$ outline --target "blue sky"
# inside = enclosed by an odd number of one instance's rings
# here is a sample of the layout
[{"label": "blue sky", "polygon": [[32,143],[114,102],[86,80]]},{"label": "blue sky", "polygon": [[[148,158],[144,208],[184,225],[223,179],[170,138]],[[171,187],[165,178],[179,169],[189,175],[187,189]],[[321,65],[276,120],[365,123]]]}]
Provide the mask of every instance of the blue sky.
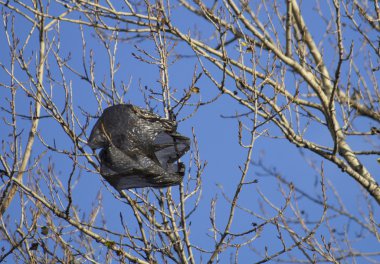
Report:
[{"label": "blue sky", "polygon": [[[229,211],[229,203],[223,198],[223,193],[231,199],[240,178],[239,166],[243,166],[247,151],[238,145],[238,119],[224,117],[247,111],[228,96],[223,96],[214,103],[201,107],[195,115],[179,124],[179,131],[190,138],[194,129],[198,140],[201,160],[208,162],[202,177],[202,194],[199,207],[189,220],[191,224],[191,238],[195,244],[212,250],[214,246],[209,229],[210,225],[209,218],[211,201],[217,198],[216,210],[219,228],[223,228]],[[272,177],[265,176],[256,163],[262,159],[265,165],[273,169],[308,194],[315,196],[320,195],[320,175],[307,164],[312,161],[319,168],[323,165],[326,178],[335,187],[347,209],[359,216],[362,203],[356,202],[362,191],[356,182],[332,165],[306,150],[301,151],[284,139],[275,139],[263,136],[257,139],[252,156],[253,163],[249,171],[247,180],[258,180],[258,183],[251,185],[242,191],[239,205],[259,214],[261,207],[259,190],[278,206],[282,206],[284,202],[277,181]],[[129,41],[120,41],[115,62],[121,65],[115,79],[116,87],[120,87],[121,83],[132,84],[123,101],[144,107],[143,96],[138,88],[140,84],[156,91],[160,89],[158,68],[137,60],[131,53],[138,53],[134,45],[152,52],[156,55],[151,41],[136,43]],[[103,196],[105,214],[109,228],[120,231],[119,212],[123,214],[125,219],[132,217],[130,209],[113,197],[102,182],[100,175],[79,170],[74,173],[78,183],[73,192],[74,204],[88,214],[100,190]],[[82,57],[82,43],[79,27],[68,23],[60,23],[60,46],[59,53],[62,58],[71,55],[69,64],[83,74]],[[81,108],[92,115],[96,115],[97,107],[90,85],[65,69],[64,76],[72,88],[74,109],[82,122],[86,119],[80,113]],[[95,70],[96,82],[110,85],[109,64],[106,51],[91,29],[85,27],[86,51],[85,60],[89,63],[90,49],[95,60]],[[195,57],[180,60],[169,66],[170,87],[178,89],[178,96],[191,85],[194,67],[198,63]],[[59,149],[72,149],[70,141],[57,123],[50,119],[42,119],[38,131],[49,144],[55,143]],[[174,25],[186,31],[193,29],[193,23],[202,29],[202,37],[206,38],[211,35],[210,28],[204,21],[181,11],[173,14]],[[61,154],[46,152],[40,164],[43,168],[51,158],[55,165],[54,170],[66,186],[70,169],[71,160]],[[258,243],[252,243],[252,247],[260,251],[267,245],[271,254],[282,248],[276,239],[275,228],[267,226],[264,230]],[[200,94],[193,94],[191,100],[196,103],[200,97],[203,102],[213,98],[219,93],[211,82],[203,75],[197,84],[200,89]],[[263,221],[239,209],[236,213],[236,220],[232,226],[232,231],[237,232],[247,229],[252,222],[259,223]],[[314,36],[320,36],[325,30],[320,21],[314,22],[316,14],[308,4],[303,4],[306,22]],[[16,33],[22,45],[31,27],[30,23],[16,14]],[[313,221],[320,215],[320,208],[300,198],[299,205]],[[31,71],[35,72],[34,67],[37,48],[37,35],[35,31],[24,55],[31,58]],[[329,142],[327,131],[318,126],[308,131],[308,137],[322,143]],[[17,96],[17,113],[28,114],[31,100],[20,91]],[[378,244],[375,239],[359,240],[354,245],[367,251],[376,250]],[[54,100],[59,106],[63,107],[64,92],[57,83],[51,90]],[[341,217],[331,215],[331,223],[339,232],[343,232],[349,223]],[[256,259],[249,249],[242,249],[238,257],[242,264]],[[22,149],[31,122],[20,118],[18,122],[18,130],[26,129],[22,135]],[[46,150],[37,139],[34,147],[32,159],[36,159],[39,154]],[[19,209],[16,200],[8,212],[16,220],[19,216]],[[9,50],[0,52],[0,60],[2,64],[9,65]],[[367,159],[366,163],[376,176],[378,169],[375,159]],[[49,60],[52,72],[60,80],[54,58],[51,54]],[[191,50],[180,43],[176,52],[191,55]],[[261,129],[266,129],[273,135],[279,135],[279,130],[270,124]],[[315,237],[320,240],[321,235],[330,236],[326,227],[322,227]],[[5,48],[4,28],[0,27],[0,46]],[[9,89],[0,88],[0,98],[10,97]],[[26,77],[19,68],[15,70],[21,80],[27,81]],[[373,123],[365,120],[357,125],[369,128]],[[190,107],[184,109],[178,118],[181,118],[192,111]],[[48,39],[59,38],[53,30],[48,33]],[[327,46],[325,50],[326,60],[333,62]],[[329,201],[334,201],[332,188],[328,188]],[[0,79],[5,80],[10,78],[0,69]],[[230,250],[223,257],[222,263],[228,263]],[[1,138],[6,140],[8,131],[1,131]],[[183,159],[185,164],[189,164],[190,152]],[[246,118],[241,118],[242,122],[249,126],[251,122]],[[355,139],[351,143],[359,146],[364,143]],[[350,234],[361,231],[352,223],[353,230]],[[7,102],[2,98],[1,106],[7,108]],[[173,194],[178,196],[178,187],[173,187]],[[162,107],[157,105],[157,112],[162,114]],[[275,215],[275,211],[268,209],[268,215]],[[220,72],[213,72],[216,78],[220,78]],[[96,120],[92,118],[88,132]],[[234,54],[235,47],[232,45],[230,52]],[[298,256],[299,252],[295,250],[294,254]],[[53,46],[53,50],[58,51],[57,47]],[[230,80],[228,85],[235,85]],[[131,220],[130,225],[136,224]],[[199,260],[199,253],[195,257]],[[190,171],[194,173],[195,167]]]}]

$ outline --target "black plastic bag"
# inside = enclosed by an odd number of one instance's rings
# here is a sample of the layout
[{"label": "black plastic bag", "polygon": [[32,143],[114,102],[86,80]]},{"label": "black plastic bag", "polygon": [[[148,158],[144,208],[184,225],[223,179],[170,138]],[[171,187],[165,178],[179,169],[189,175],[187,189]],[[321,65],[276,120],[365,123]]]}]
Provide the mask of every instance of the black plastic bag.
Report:
[{"label": "black plastic bag", "polygon": [[179,184],[183,179],[185,168],[184,164],[177,160],[190,149],[190,139],[177,133],[177,125],[175,121],[165,119],[151,112],[129,104],[120,104],[105,109],[103,113],[95,125],[91,133],[88,144],[93,149],[97,149],[101,148],[99,155],[101,163],[100,172],[103,177],[113,186],[118,190],[133,188],[150,187],[161,188]]}]

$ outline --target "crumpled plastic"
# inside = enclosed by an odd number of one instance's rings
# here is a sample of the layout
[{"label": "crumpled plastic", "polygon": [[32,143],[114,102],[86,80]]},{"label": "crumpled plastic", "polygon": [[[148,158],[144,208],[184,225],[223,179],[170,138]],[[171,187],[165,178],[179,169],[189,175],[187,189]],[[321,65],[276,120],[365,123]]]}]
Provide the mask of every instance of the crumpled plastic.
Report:
[{"label": "crumpled plastic", "polygon": [[89,137],[88,144],[93,150],[101,149],[99,153],[100,163],[100,173],[113,187],[120,191],[126,189],[147,187],[162,188],[180,184],[183,179],[185,171],[185,165],[177,160],[190,149],[190,139],[182,135],[177,132],[177,123],[172,120],[165,119],[151,112],[130,104],[118,104],[105,109],[93,128]]}]

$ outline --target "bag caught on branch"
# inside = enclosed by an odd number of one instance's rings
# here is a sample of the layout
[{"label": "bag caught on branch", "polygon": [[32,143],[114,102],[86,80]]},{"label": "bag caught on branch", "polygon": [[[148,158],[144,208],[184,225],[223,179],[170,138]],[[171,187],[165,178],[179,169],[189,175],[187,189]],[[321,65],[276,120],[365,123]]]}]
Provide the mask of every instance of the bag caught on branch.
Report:
[{"label": "bag caught on branch", "polygon": [[177,132],[177,122],[171,120],[165,119],[151,112],[129,104],[120,104],[105,109],[103,113],[96,123],[91,133],[88,144],[93,150],[97,149],[101,149],[99,154],[100,160],[100,173],[108,182],[118,190],[133,188],[150,187],[161,188],[179,184],[183,179],[185,168],[184,164],[177,160],[189,150],[190,146],[190,139],[178,133]]}]

